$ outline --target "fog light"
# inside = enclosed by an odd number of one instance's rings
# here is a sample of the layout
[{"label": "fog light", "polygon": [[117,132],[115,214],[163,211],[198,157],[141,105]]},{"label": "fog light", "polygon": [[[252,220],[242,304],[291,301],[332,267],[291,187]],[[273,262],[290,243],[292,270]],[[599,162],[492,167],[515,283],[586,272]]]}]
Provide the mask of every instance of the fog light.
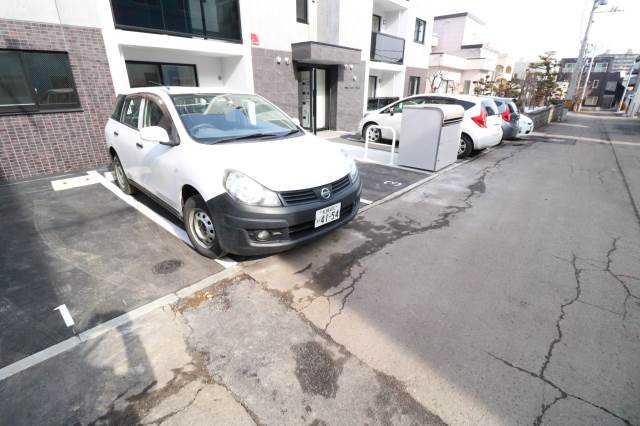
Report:
[{"label": "fog light", "polygon": [[265,241],[269,239],[270,235],[270,232],[265,230],[264,230],[257,232],[257,239],[261,241]]}]

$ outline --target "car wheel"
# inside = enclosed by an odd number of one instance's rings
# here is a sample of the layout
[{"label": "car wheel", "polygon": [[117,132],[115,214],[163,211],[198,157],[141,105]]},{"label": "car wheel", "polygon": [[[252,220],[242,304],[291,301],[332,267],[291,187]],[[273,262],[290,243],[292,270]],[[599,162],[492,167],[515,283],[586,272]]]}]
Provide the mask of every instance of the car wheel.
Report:
[{"label": "car wheel", "polygon": [[378,128],[373,128],[371,127],[377,125],[373,123],[370,123],[365,126],[362,133],[362,136],[366,141],[368,133],[369,135],[369,141],[372,142],[377,143],[381,141],[381,130]]},{"label": "car wheel", "polygon": [[473,143],[471,139],[471,138],[466,135],[462,134],[461,136],[459,149],[458,152],[458,158],[464,158],[470,155],[473,150]]},{"label": "car wheel", "polygon": [[113,156],[113,166],[115,174],[115,179],[118,186],[125,194],[131,195],[137,192],[135,187],[130,184],[123,167],[117,155]]},{"label": "car wheel", "polygon": [[185,203],[183,209],[183,218],[185,227],[190,240],[197,252],[209,258],[215,259],[220,257],[225,254],[219,243],[219,231],[216,227],[208,208],[202,197],[198,195],[193,195]]}]

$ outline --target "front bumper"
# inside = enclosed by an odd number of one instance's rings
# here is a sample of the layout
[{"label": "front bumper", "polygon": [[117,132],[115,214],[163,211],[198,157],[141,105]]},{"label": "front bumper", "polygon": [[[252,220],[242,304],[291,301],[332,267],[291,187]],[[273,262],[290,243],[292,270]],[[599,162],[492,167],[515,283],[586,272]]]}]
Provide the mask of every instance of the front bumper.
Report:
[{"label": "front bumper", "polygon": [[[236,201],[226,193],[222,194],[207,201],[208,208],[213,216],[217,231],[217,237],[222,248],[229,253],[241,255],[261,255],[281,252],[308,241],[319,237],[351,221],[358,212],[362,183],[358,180],[328,200],[319,201],[287,206],[273,207],[250,206]],[[317,210],[337,203],[341,203],[340,218],[325,225],[315,228],[315,215]],[[255,235],[261,230],[271,231],[272,237],[266,241],[259,241]]]}]

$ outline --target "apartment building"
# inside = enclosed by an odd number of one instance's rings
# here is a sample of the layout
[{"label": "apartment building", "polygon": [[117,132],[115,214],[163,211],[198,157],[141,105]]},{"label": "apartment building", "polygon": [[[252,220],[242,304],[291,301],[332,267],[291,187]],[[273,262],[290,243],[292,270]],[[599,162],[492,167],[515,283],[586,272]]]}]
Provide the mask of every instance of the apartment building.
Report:
[{"label": "apartment building", "polygon": [[424,91],[430,50],[430,22],[421,2],[413,0],[276,0],[30,0],[22,2],[0,2],[0,181],[103,166],[109,162],[104,149],[103,129],[117,91],[131,87],[157,86],[201,86],[258,93],[266,96],[309,129],[354,130],[366,107],[381,100]]},{"label": "apartment building", "polygon": [[[608,109],[615,108],[618,104],[622,96],[623,89],[623,80],[626,75],[634,60],[627,66],[627,73],[624,73],[621,70],[627,62],[624,58],[616,57],[621,55],[604,54],[606,55],[599,55],[594,58],[587,58],[578,85],[578,90],[585,93],[582,106],[593,108]],[[561,58],[559,65],[558,81],[560,85],[567,85],[576,69],[577,58]]]},{"label": "apartment building", "polygon": [[354,130],[367,107],[376,108],[391,100],[415,93],[424,92],[429,58],[429,19],[422,2],[402,0],[325,0],[319,1],[297,0],[280,0],[276,9],[271,2],[252,0],[250,10],[254,83],[256,92],[268,97],[290,114],[299,117],[303,128],[314,129]]},{"label": "apartment building", "polygon": [[472,94],[476,82],[481,79],[487,79],[494,80],[500,78],[510,80],[513,75],[514,60],[508,55],[501,53],[490,45],[487,40],[485,23],[479,18],[467,12],[434,17],[434,36],[430,64],[430,70],[433,74],[439,71],[444,84],[437,84],[437,91],[444,92]]}]

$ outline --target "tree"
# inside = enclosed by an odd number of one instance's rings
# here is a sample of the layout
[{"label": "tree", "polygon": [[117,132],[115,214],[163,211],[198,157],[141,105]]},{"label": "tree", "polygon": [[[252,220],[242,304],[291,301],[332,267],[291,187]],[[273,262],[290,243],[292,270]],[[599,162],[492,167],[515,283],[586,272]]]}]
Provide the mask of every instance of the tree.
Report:
[{"label": "tree", "polygon": [[427,76],[427,80],[429,85],[430,92],[437,93],[441,87],[444,81],[444,77],[446,76],[446,72],[439,70],[435,70],[430,72],[429,72]]},{"label": "tree", "polygon": [[490,80],[488,75],[486,78],[481,78],[474,82],[474,94],[479,96],[480,95],[490,95],[493,91],[495,82]]},{"label": "tree", "polygon": [[552,51],[549,51],[539,56],[539,61],[528,64],[537,77],[534,99],[534,103],[539,106],[548,105],[552,96],[557,89],[558,64],[559,62],[555,56],[556,52]]},{"label": "tree", "polygon": [[512,80],[510,81],[503,78],[498,78],[493,87],[493,92],[496,96],[508,98],[517,98],[520,94],[521,91],[520,86],[516,81]]}]

